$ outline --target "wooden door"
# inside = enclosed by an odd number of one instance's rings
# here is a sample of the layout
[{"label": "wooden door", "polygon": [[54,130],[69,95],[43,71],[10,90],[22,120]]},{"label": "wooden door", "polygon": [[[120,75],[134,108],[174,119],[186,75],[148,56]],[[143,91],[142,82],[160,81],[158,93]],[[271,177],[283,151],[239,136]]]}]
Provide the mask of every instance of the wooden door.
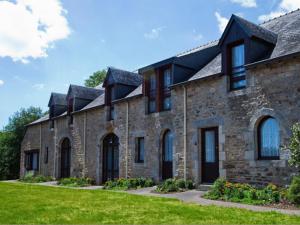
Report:
[{"label": "wooden door", "polygon": [[167,131],[164,136],[163,139],[162,159],[162,178],[163,180],[174,177],[173,176],[173,137],[171,132],[169,131]]},{"label": "wooden door", "polygon": [[219,146],[218,139],[218,129],[219,128],[216,127],[212,128],[202,129],[202,182],[205,183],[213,183],[219,176],[219,161],[218,144]]},{"label": "wooden door", "polygon": [[71,177],[70,176],[70,172],[71,160],[71,147],[70,142],[68,138],[67,138],[62,142],[61,153],[61,178]]},{"label": "wooden door", "polygon": [[119,178],[119,141],[117,136],[113,134],[109,134],[103,141],[103,178],[102,180],[104,184],[106,181],[115,179]]}]

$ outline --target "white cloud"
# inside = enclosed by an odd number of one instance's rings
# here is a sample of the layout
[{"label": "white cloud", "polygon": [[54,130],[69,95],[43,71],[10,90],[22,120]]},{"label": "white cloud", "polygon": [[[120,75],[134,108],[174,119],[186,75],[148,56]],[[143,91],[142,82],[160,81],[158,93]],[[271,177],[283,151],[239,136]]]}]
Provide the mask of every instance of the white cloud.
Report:
[{"label": "white cloud", "polygon": [[203,35],[202,34],[197,32],[196,29],[193,29],[193,37],[194,41],[199,41],[203,39]]},{"label": "white cloud", "polygon": [[33,87],[34,89],[39,90],[43,90],[45,86],[45,84],[41,83],[37,83],[39,84],[34,84]]},{"label": "white cloud", "polygon": [[215,12],[215,15],[217,19],[218,23],[218,25],[220,33],[222,33],[225,29],[228,23],[229,19],[225,18],[227,17],[223,17],[219,14],[221,13]]},{"label": "white cloud", "polygon": [[160,27],[158,28],[154,28],[149,32],[144,34],[144,37],[147,39],[155,39],[159,38],[160,34],[163,30],[164,29],[166,28],[164,27]]},{"label": "white cloud", "polygon": [[242,7],[249,8],[257,7],[257,5],[256,0],[229,0],[233,3],[236,3],[241,5]]},{"label": "white cloud", "polygon": [[15,61],[20,61],[27,64],[31,58],[47,57],[47,49],[53,47],[55,41],[67,38],[70,33],[70,30],[67,19],[65,18],[66,10],[63,9],[60,0],[20,0],[12,1],[2,0],[0,3],[0,13],[1,17],[0,22],[0,57],[10,57]]},{"label": "white cloud", "polygon": [[2,80],[0,80],[0,86],[4,85],[4,81]]},{"label": "white cloud", "polygon": [[276,10],[272,11],[268,14],[262,15],[257,18],[261,21],[264,21],[277,17],[286,13],[290,11],[295,10],[299,8],[300,8],[300,0],[281,0],[281,1]]}]

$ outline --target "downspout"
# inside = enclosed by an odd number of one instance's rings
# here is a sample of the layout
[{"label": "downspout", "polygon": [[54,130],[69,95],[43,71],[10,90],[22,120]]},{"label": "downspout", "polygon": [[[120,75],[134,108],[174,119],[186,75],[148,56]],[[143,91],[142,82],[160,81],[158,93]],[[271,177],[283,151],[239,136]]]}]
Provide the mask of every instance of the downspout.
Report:
[{"label": "downspout", "polygon": [[187,112],[186,114],[187,108],[187,93],[186,86],[183,86],[184,96],[184,101],[183,105],[184,109],[184,114],[183,123],[184,121],[183,128],[183,134],[184,138],[183,142],[184,142],[183,150],[184,166],[184,178],[185,182],[187,178],[186,175],[186,170],[187,160],[186,156],[187,148]]},{"label": "downspout", "polygon": [[84,119],[83,123],[84,121],[83,127],[84,125],[83,133],[84,131],[83,137],[84,135],[83,143],[84,141],[83,146],[83,176],[84,178],[87,174],[86,161],[86,123],[87,117],[87,113],[85,110],[84,115]]},{"label": "downspout", "polygon": [[125,157],[126,159],[125,164],[126,176],[126,180],[128,177],[128,143],[129,137],[128,139],[129,131],[129,123],[128,125],[129,121],[129,103],[127,100],[126,105],[126,142],[125,151],[126,157]]},{"label": "downspout", "polygon": [[40,150],[39,159],[39,170],[41,173],[41,163],[42,149],[42,123],[40,123],[40,128],[39,137],[40,147],[39,145]]},{"label": "downspout", "polygon": [[53,153],[54,159],[54,164],[53,177],[56,178],[56,173],[57,167],[56,169],[57,165],[56,162],[57,156],[56,158],[57,152],[57,142],[56,144],[57,140],[57,135],[56,137],[57,133],[56,135],[57,123],[55,119],[54,121],[54,155]]}]

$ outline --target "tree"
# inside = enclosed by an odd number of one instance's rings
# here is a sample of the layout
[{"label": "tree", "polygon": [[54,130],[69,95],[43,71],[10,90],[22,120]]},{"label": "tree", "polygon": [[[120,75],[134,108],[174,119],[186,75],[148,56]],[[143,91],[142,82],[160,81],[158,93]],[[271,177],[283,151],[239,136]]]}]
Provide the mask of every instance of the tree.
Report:
[{"label": "tree", "polygon": [[35,120],[39,119],[43,114],[41,108],[31,107],[27,108],[29,109],[21,109],[10,117],[8,125],[4,127],[3,131],[0,131],[0,180],[7,179],[14,179],[18,178],[19,174],[20,164],[20,153],[21,143],[26,131],[26,127],[24,126]]},{"label": "tree", "polygon": [[88,87],[95,87],[102,83],[104,80],[106,76],[107,71],[105,70],[101,70],[94,72],[89,78],[85,80],[85,86]]},{"label": "tree", "polygon": [[299,169],[300,167],[300,123],[297,123],[292,126],[292,135],[290,139],[290,144],[289,142],[288,148],[291,152],[291,156],[289,162],[290,165],[295,167]]}]

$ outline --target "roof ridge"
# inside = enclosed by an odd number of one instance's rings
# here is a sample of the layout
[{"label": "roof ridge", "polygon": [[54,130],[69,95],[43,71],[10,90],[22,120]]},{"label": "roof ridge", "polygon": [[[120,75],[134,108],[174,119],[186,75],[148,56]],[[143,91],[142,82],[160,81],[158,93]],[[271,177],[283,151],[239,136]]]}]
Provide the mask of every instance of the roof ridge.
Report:
[{"label": "roof ridge", "polygon": [[182,52],[179,53],[175,55],[175,57],[181,55],[183,55],[194,50],[199,49],[197,48],[202,48],[211,44],[220,40],[218,39],[214,40],[213,40],[201,45],[197,46],[193,48],[191,48]]},{"label": "roof ridge", "polygon": [[269,19],[265,21],[263,21],[263,22],[258,24],[259,26],[275,20],[288,15],[296,12],[300,10],[300,8],[297,8],[297,9],[287,12],[286,13],[273,18]]}]

